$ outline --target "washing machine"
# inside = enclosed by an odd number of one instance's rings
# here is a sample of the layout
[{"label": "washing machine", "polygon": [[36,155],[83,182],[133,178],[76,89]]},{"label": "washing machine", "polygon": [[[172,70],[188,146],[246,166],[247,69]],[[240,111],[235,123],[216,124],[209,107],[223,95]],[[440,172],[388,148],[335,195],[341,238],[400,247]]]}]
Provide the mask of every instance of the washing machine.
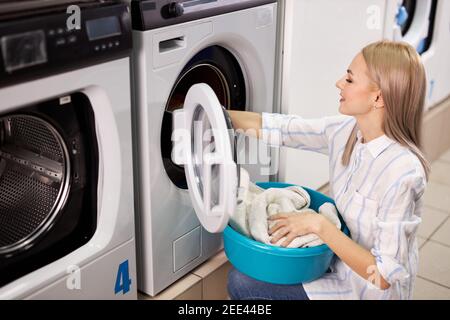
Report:
[{"label": "washing machine", "polygon": [[404,41],[409,43],[416,48],[417,52],[421,55],[426,70],[427,82],[426,109],[430,108],[450,95],[450,63],[448,58],[450,55],[450,2],[445,0],[400,0],[396,1],[388,1],[386,13],[385,37],[397,41]]},{"label": "washing machine", "polygon": [[[54,1],[0,1],[0,299],[137,299],[135,254],[131,121],[130,72],[129,63],[132,43],[130,13],[127,6],[110,0]],[[72,29],[69,21],[75,21]]]},{"label": "washing machine", "polygon": [[[211,87],[223,107],[229,109],[272,112],[274,100],[274,80],[276,53],[277,11],[276,1],[262,0],[239,0],[136,1],[131,1],[134,46],[132,67],[134,94],[133,111],[136,170],[136,196],[139,289],[146,294],[155,295],[216,253],[223,247],[221,235],[208,232],[201,225],[196,215],[190,198],[184,168],[176,163],[172,157],[173,150],[172,133],[174,111],[182,108],[187,91],[196,83],[204,83]],[[268,181],[274,167],[273,155],[265,145],[255,139],[240,140],[238,156],[241,163],[246,163],[253,180]],[[260,154],[255,158],[255,153],[248,152],[251,144],[256,144]]]}]

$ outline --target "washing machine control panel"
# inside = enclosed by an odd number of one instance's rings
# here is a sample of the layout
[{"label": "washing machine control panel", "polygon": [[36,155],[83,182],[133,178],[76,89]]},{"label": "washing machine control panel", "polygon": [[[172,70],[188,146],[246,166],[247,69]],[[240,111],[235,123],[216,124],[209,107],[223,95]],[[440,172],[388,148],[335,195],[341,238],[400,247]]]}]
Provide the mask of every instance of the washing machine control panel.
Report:
[{"label": "washing machine control panel", "polygon": [[51,13],[41,16],[36,16],[0,22],[0,87],[14,83],[41,77],[127,56],[130,54],[132,45],[130,13],[126,4],[117,4],[112,5],[81,8],[79,14],[63,12]]},{"label": "washing machine control panel", "polygon": [[153,0],[131,0],[131,4],[133,29],[143,31],[181,23],[217,15],[245,9],[275,2],[277,0],[180,0],[176,1],[162,0],[157,1]]},{"label": "washing machine control panel", "polygon": [[184,8],[182,4],[177,2],[170,2],[170,3],[162,7],[161,12],[162,17],[166,19],[175,18],[181,16],[184,12]]}]

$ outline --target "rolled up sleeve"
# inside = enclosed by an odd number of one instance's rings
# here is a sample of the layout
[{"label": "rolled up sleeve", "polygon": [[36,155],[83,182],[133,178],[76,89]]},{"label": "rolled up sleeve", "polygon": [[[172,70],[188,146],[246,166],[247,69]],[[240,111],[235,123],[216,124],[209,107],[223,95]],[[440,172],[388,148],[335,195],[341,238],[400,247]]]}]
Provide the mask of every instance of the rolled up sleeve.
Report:
[{"label": "rolled up sleeve", "polygon": [[272,146],[285,146],[300,149],[313,151],[324,154],[329,154],[329,144],[330,138],[336,129],[347,121],[351,120],[351,117],[343,115],[333,116],[316,119],[305,119],[299,116],[288,115],[267,113],[262,113],[262,137],[263,141]]},{"label": "rolled up sleeve", "polygon": [[391,285],[397,282],[401,282],[409,280],[414,275],[417,268],[416,261],[411,261],[419,254],[411,251],[418,249],[414,245],[415,237],[419,226],[421,222],[421,218],[415,214],[417,212],[416,208],[425,188],[424,178],[416,174],[412,174],[400,179],[389,187],[385,195],[375,221],[375,237],[374,246],[370,251],[375,257],[377,267],[382,277]]}]

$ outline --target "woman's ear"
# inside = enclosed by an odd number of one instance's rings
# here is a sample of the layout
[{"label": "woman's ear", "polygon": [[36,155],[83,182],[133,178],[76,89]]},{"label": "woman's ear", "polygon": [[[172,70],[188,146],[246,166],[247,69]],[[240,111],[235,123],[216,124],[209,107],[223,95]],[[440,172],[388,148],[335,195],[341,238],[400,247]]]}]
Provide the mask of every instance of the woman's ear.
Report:
[{"label": "woman's ear", "polygon": [[376,95],[375,100],[373,104],[373,106],[375,109],[379,109],[384,108],[384,102],[383,98],[381,94],[381,91],[379,90]]}]

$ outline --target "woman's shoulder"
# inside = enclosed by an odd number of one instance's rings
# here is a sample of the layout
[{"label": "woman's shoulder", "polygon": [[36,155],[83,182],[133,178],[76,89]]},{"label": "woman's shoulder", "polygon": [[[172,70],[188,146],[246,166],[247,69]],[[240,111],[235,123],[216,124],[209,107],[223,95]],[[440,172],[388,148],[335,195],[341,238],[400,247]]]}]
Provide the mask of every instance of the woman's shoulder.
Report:
[{"label": "woman's shoulder", "polygon": [[405,184],[410,184],[415,186],[426,185],[426,174],[422,163],[417,155],[409,148],[392,139],[392,146],[387,151],[385,169],[383,173],[383,179],[387,185],[402,182]]}]

